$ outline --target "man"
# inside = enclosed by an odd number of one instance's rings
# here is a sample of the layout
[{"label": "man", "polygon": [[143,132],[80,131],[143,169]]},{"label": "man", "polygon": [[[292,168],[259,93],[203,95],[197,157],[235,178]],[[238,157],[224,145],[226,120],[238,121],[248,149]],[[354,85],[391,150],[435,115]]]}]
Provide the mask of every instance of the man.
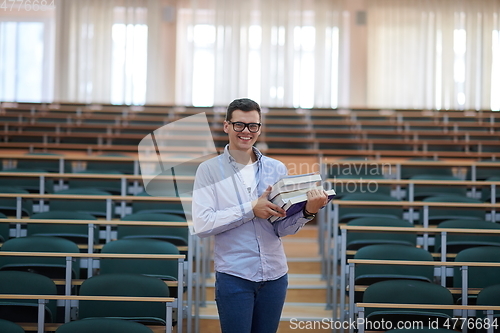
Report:
[{"label": "man", "polygon": [[[223,131],[228,134],[229,142],[223,154],[201,163],[196,173],[193,196],[193,216],[194,232],[201,237],[214,236],[214,255],[216,276],[215,295],[222,333],[273,333],[277,331],[287,289],[287,265],[281,237],[295,233],[316,215],[319,209],[327,204],[327,194],[320,190],[312,190],[307,193],[308,199],[304,211],[291,216],[286,216],[285,211],[268,200],[268,195],[274,183],[287,173],[287,168],[282,162],[262,155],[254,146],[261,132],[261,110],[257,103],[249,99],[236,99],[228,107]],[[268,218],[274,215],[286,218],[270,224]]]}]

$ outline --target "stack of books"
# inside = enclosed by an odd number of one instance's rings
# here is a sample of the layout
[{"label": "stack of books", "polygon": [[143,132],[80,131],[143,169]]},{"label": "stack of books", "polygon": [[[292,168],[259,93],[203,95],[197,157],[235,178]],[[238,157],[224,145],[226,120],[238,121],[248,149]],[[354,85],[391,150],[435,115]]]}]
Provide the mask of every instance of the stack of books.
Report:
[{"label": "stack of books", "polygon": [[[322,179],[320,174],[316,173],[308,173],[299,175],[287,176],[283,177],[272,186],[272,189],[269,195],[269,200],[275,204],[283,208],[287,212],[287,216],[291,216],[298,212],[302,211],[307,201],[307,192],[312,189],[317,189],[324,190],[323,186],[321,185]],[[326,192],[330,201],[335,195],[335,191],[332,189],[324,192]],[[284,218],[283,217],[271,216],[268,220],[271,222],[275,222]]]}]

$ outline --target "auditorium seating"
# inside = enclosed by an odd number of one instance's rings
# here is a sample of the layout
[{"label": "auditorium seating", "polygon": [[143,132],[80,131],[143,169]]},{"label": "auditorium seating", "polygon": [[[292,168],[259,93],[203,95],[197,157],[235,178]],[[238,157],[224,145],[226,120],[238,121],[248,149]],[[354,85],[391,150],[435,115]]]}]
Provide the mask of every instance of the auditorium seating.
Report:
[{"label": "auditorium seating", "polygon": [[[317,221],[318,228],[331,229],[321,237],[328,235],[326,260],[333,266],[332,249],[340,250],[342,226],[368,228],[355,233],[345,233],[346,238],[351,242],[355,237],[359,244],[346,246],[351,258],[359,259],[370,242],[363,240],[363,234],[381,240],[385,234],[398,241],[412,243],[406,248],[425,251],[428,255],[442,259],[440,231],[432,224],[440,222],[443,216],[435,218],[435,212],[446,209],[454,213],[443,218],[463,218],[467,209],[476,222],[491,223],[498,221],[498,191],[491,197],[497,183],[499,144],[496,133],[500,127],[498,114],[474,111],[475,118],[461,111],[362,110],[310,110],[271,108],[263,116],[263,133],[258,144],[268,156],[321,156],[318,165],[333,163],[349,167],[358,166],[343,174],[342,167],[324,178],[333,185],[377,184],[376,199],[370,198],[356,188],[345,186],[325,215],[326,221]],[[145,199],[149,195],[143,190],[136,144],[147,134],[164,124],[198,112],[205,112],[211,124],[216,147],[221,151],[227,139],[220,125],[223,119],[213,108],[140,107],[97,105],[67,105],[18,103],[16,107],[3,106],[0,120],[4,125],[4,140],[1,144],[4,177],[0,173],[0,186],[3,179],[20,184],[26,180],[25,191],[40,195],[41,178],[45,194],[72,195],[86,187],[98,188],[109,201],[97,199],[96,204],[105,205],[98,211],[92,208],[94,224],[108,227],[96,228],[93,238],[98,241],[86,251],[107,252],[105,245],[142,236],[177,240],[177,249],[188,247],[187,226],[175,228],[182,233],[174,235],[147,231],[146,228],[161,228],[166,231],[166,227],[122,225],[118,223],[139,220],[155,222],[149,215],[165,214],[160,221],[178,221],[170,213],[176,213],[182,221],[186,220],[179,201],[153,202]],[[10,234],[31,235],[38,223],[30,224],[27,218],[40,219],[55,209],[67,208],[77,202],[69,199],[56,206],[62,198],[33,196],[22,198],[20,216],[17,198],[0,196],[0,204],[4,204],[7,217],[26,217],[21,221],[10,225]],[[405,225],[387,227],[413,229],[412,233],[400,230],[379,232],[373,231],[384,224],[362,224],[354,221],[373,218],[374,213],[393,216],[390,221],[403,221]],[[445,237],[447,243],[444,258],[453,262],[455,241],[461,238],[459,233],[448,233]],[[171,156],[195,151],[188,136],[184,142],[185,146],[172,149]],[[88,226],[82,223],[80,245],[84,244]],[[88,210],[88,200],[81,201],[73,210]],[[446,197],[450,192],[463,198],[458,202]],[[113,259],[97,259],[105,272],[105,262]],[[347,267],[341,266],[342,274],[347,275]],[[494,234],[476,237],[495,238]],[[439,228],[446,230],[451,227],[444,224]],[[80,251],[85,254],[85,246],[80,246]],[[56,217],[48,217],[49,225]],[[342,263],[348,265],[346,257]],[[424,266],[428,272],[431,266]]]}]

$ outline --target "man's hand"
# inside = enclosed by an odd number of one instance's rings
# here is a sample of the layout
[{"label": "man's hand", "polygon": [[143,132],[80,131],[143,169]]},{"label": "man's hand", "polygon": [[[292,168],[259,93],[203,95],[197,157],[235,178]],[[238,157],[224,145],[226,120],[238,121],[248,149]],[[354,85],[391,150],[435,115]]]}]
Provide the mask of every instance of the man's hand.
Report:
[{"label": "man's hand", "polygon": [[286,211],[277,205],[273,204],[272,202],[268,200],[268,196],[273,187],[269,186],[258,199],[252,201],[252,204],[254,215],[260,218],[267,219],[273,216],[277,216],[282,217],[286,216]]},{"label": "man's hand", "polygon": [[328,203],[328,197],[327,193],[323,190],[314,189],[307,192],[307,202],[305,207],[306,211],[312,214],[315,214],[323,207]]}]

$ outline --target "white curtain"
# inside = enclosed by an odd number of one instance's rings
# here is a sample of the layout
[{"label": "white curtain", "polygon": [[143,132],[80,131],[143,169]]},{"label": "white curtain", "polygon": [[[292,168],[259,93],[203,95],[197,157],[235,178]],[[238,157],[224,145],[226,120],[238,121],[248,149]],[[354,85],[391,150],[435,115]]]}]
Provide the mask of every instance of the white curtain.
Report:
[{"label": "white curtain", "polygon": [[368,58],[367,103],[369,107],[378,108],[454,109],[498,109],[500,105],[499,95],[500,87],[498,77],[500,76],[499,29],[500,0],[445,0],[439,1],[425,0],[371,0],[366,2],[368,6]]},{"label": "white curtain", "polygon": [[[55,91],[55,100],[88,103],[145,104],[147,85],[155,86],[159,76],[149,75],[154,67],[155,53],[160,43],[151,43],[148,39],[148,19],[152,21],[153,25],[157,25],[160,5],[159,1],[147,0],[65,0],[58,3],[57,10],[57,33]],[[152,32],[153,42],[158,35]],[[147,15],[151,12],[156,15]],[[153,101],[155,96],[150,96]]]},{"label": "white curtain", "polygon": [[325,0],[258,0],[244,1],[222,0],[178,0],[177,41],[176,103],[186,105],[225,105],[236,97],[251,97],[266,106],[305,107],[334,107],[338,106],[339,58],[339,30],[341,22],[341,1]]}]

